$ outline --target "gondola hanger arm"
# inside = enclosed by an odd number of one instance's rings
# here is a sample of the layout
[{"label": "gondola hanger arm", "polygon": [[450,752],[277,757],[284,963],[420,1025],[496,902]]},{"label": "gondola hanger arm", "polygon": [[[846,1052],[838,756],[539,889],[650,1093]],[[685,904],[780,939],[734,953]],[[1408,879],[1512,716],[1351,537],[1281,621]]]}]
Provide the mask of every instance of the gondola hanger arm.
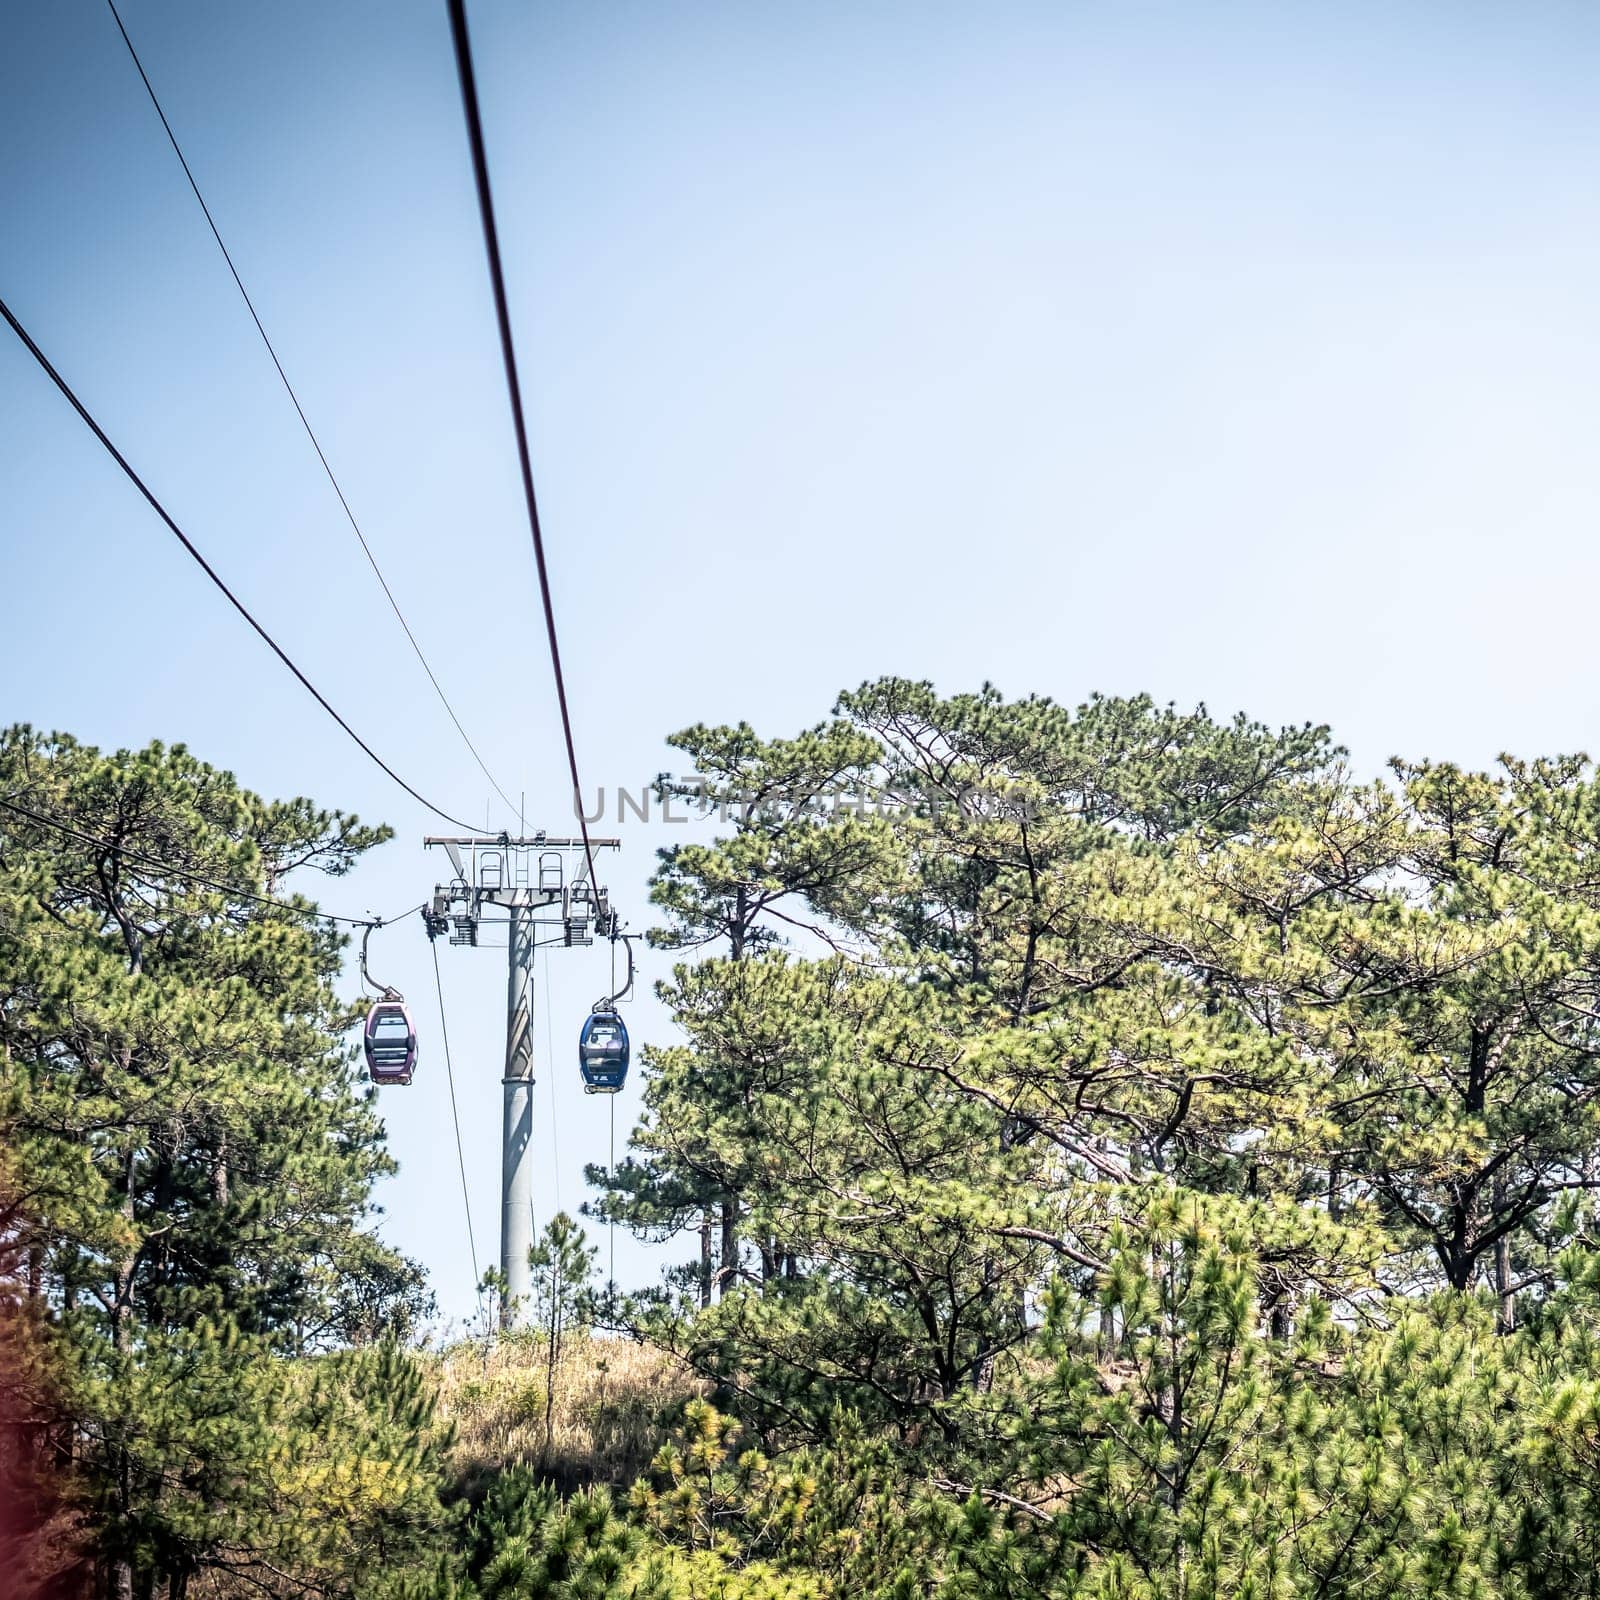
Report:
[{"label": "gondola hanger arm", "polygon": [[[627,977],[625,984],[613,994],[596,1001],[591,1008],[592,1013],[597,1014],[612,1011],[617,1004],[631,996],[635,978],[635,967],[631,936],[623,933],[613,934],[613,943],[620,941],[624,945],[628,958]],[[616,979],[613,966],[612,983]]]},{"label": "gondola hanger arm", "polygon": [[361,942],[360,961],[361,978],[365,988],[376,989],[384,999],[399,999],[403,998],[398,990],[393,987],[379,982],[371,976],[368,964],[368,943],[372,931],[385,925],[384,920],[379,918],[365,924]]}]

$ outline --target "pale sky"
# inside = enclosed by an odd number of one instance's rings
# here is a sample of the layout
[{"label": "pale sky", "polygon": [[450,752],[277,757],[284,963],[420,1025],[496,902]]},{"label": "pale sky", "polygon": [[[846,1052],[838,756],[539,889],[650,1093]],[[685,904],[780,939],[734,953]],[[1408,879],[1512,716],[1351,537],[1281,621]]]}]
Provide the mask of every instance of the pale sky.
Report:
[{"label": "pale sky", "polygon": [[[584,782],[637,787],[674,762],[661,736],[690,722],[741,719],[782,734],[825,716],[837,690],[886,672],[1077,701],[1097,689],[1331,725],[1364,769],[1396,753],[1472,761],[1600,747],[1590,608],[1600,583],[1597,346],[1600,13],[1585,5],[542,4],[479,0],[469,8]],[[407,615],[480,748],[534,825],[567,829],[566,783],[443,5],[414,0],[126,0],[123,14],[258,307]],[[0,291],[173,513],[335,704],[419,789],[477,817],[487,789],[430,693],[280,390],[101,0],[9,1],[0,71]],[[229,611],[7,333],[0,340],[0,714],[112,746],[179,740],[267,795],[301,794],[395,824],[397,840],[321,897],[331,910],[388,912],[423,898],[438,873],[419,840],[441,826],[373,770]],[[465,1314],[472,1291],[426,943],[417,924],[382,935],[383,973],[416,1001],[426,1052],[414,1087],[383,1097],[401,1175],[383,1191],[385,1236],[429,1265],[445,1312]],[[480,1257],[495,1256],[504,957],[442,948]],[[554,1080],[541,1062],[539,1220],[582,1199],[582,1162],[606,1159],[606,1107],[578,1092],[572,1041],[609,968],[599,948],[549,961]],[[609,881],[635,928],[662,829],[629,824]],[[619,1276],[648,1282],[656,1259],[619,1240]],[[671,1037],[658,1005],[628,1014],[636,1039]],[[618,1105],[619,1149],[638,1085]]]}]

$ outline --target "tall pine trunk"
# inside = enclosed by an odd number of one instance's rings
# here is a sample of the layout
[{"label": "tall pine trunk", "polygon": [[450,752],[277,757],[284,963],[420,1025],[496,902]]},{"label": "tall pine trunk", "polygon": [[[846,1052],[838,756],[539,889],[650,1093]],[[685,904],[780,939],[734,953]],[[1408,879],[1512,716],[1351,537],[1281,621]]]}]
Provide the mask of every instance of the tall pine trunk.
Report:
[{"label": "tall pine trunk", "polygon": [[[1495,1245],[1495,1284],[1497,1300],[1497,1331],[1502,1335],[1510,1334],[1516,1327],[1516,1295],[1512,1275],[1511,1236],[1508,1232],[1501,1235]],[[1493,1192],[1493,1214],[1498,1222],[1505,1205],[1505,1187],[1503,1181],[1497,1180]]]},{"label": "tall pine trunk", "polygon": [[712,1302],[713,1268],[712,1234],[713,1226],[712,1215],[709,1209],[702,1213],[700,1228],[700,1306],[702,1310],[708,1308]]},{"label": "tall pine trunk", "polygon": [[[132,1242],[135,1216],[136,1152],[130,1145],[125,1162],[125,1195],[122,1210],[128,1225],[129,1243],[113,1274],[113,1296],[111,1317],[113,1348],[124,1354],[131,1348],[130,1309],[134,1274],[137,1263],[137,1248]],[[109,1574],[109,1600],[134,1600],[134,1573],[131,1561],[116,1558],[111,1564]],[[128,1449],[119,1446],[116,1478],[119,1508],[125,1523],[132,1511],[132,1473]]]},{"label": "tall pine trunk", "polygon": [[738,1244],[737,1240],[738,1202],[736,1197],[730,1196],[722,1200],[720,1210],[721,1228],[718,1299],[723,1298],[736,1283],[738,1272]]}]

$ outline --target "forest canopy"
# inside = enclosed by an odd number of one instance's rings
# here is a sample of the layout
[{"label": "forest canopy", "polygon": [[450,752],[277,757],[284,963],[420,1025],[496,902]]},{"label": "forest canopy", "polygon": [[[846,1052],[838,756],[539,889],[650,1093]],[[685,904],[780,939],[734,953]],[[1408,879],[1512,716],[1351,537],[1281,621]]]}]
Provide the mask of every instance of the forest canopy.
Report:
[{"label": "forest canopy", "polygon": [[178,746],[104,755],[69,738],[15,727],[0,737],[0,1119],[7,1159],[2,1266],[10,1316],[7,1469],[50,1469],[84,1537],[75,1548],[87,1572],[57,1571],[60,1593],[90,1581],[109,1595],[184,1594],[193,1578],[236,1577],[241,1591],[293,1571],[299,1592],[350,1591],[374,1548],[397,1550],[444,1525],[431,1476],[414,1468],[436,1450],[419,1373],[399,1346],[429,1308],[421,1271],[383,1245],[369,1228],[369,1189],[391,1166],[372,1096],[355,1078],[343,1036],[352,1014],[336,993],[344,937],[282,882],[297,869],[340,875],[389,832],[301,801],[268,804]]},{"label": "forest canopy", "polygon": [[[369,1188],[387,1165],[377,1113],[342,1041],[341,940],[284,881],[296,868],[341,873],[385,833],[306,802],[266,803],[176,747],[110,756],[17,728],[0,741],[0,796],[72,827],[75,837],[0,812],[0,1108],[10,1160],[3,1256],[10,1325],[29,1328],[32,1434],[12,1430],[8,1470],[49,1457],[87,1581],[104,1593],[479,1596],[1051,1596],[1063,1600],[1600,1595],[1600,1262],[1592,1199],[1600,1174],[1600,786],[1585,756],[1503,760],[1488,774],[1423,760],[1358,774],[1323,726],[1275,728],[1123,698],[1076,707],[887,678],[842,696],[829,719],[786,738],[698,725],[672,737],[686,770],[662,788],[708,812],[704,834],[661,855],[652,888],[675,1038],[644,1050],[644,1109],[623,1165],[591,1174],[594,1215],[684,1246],[664,1284],[621,1300],[579,1293],[587,1256],[568,1218],[546,1234],[548,1340],[528,1355],[528,1404],[544,1446],[463,1476],[427,1353],[405,1347],[428,1316],[425,1283],[373,1235]],[[690,1387],[655,1414],[647,1467],[550,1470],[557,1340],[575,1319],[602,1374],[627,1338],[667,1353]]]},{"label": "forest canopy", "polygon": [[763,739],[748,727],[692,727],[673,738],[695,775],[678,786],[732,819],[722,838],[665,852],[655,883],[660,945],[695,954],[663,988],[685,1042],[649,1051],[645,1114],[604,1206],[639,1229],[700,1234],[674,1295],[634,1305],[633,1323],[713,1380],[770,1448],[833,1449],[843,1417],[883,1442],[925,1494],[965,1506],[917,1582],[954,1592],[1086,1595],[1583,1594],[1598,1583],[1589,1502],[1598,1455],[1594,1219],[1600,1069],[1600,788],[1585,757],[1502,761],[1494,773],[1397,760],[1382,781],[1356,775],[1325,727],[1278,728],[1103,697],[1076,708],[889,679],[841,696],[832,718],[791,738]]}]

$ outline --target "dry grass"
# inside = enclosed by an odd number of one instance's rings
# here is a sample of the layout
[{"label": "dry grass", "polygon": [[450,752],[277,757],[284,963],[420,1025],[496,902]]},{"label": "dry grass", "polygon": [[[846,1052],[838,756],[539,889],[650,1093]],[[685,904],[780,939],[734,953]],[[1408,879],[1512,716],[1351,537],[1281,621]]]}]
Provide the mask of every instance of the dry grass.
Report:
[{"label": "dry grass", "polygon": [[548,1444],[546,1438],[546,1346],[540,1336],[520,1333],[501,1336],[486,1348],[480,1340],[453,1346],[436,1357],[441,1416],[456,1426],[452,1465],[469,1494],[491,1473],[520,1463],[552,1478],[564,1491],[598,1482],[624,1488],[645,1468],[659,1443],[661,1416],[705,1388],[672,1357],[634,1342],[575,1331],[564,1336],[553,1385],[555,1397]]}]

